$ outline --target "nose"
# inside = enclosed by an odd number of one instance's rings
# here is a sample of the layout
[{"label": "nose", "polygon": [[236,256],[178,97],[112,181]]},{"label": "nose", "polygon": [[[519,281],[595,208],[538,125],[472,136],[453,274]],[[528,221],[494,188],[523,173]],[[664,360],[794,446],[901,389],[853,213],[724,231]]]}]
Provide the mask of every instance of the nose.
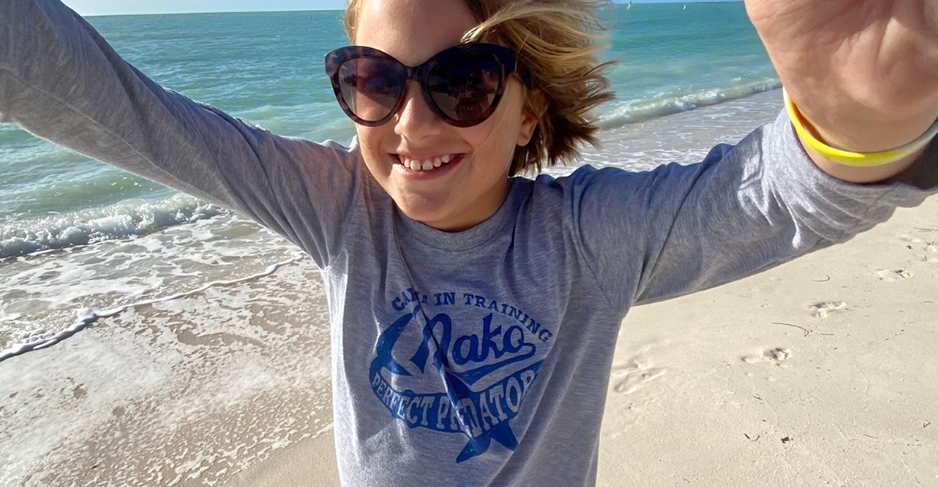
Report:
[{"label": "nose", "polygon": [[417,140],[429,136],[437,135],[445,122],[434,112],[425,98],[419,84],[412,80],[407,86],[403,105],[395,119],[395,133],[410,140]]}]

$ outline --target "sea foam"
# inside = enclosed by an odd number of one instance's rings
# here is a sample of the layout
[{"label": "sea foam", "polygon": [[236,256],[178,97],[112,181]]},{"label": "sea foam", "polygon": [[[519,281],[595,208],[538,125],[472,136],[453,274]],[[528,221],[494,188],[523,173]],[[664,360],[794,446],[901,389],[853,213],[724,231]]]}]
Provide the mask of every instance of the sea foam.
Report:
[{"label": "sea foam", "polygon": [[598,118],[598,124],[603,129],[610,129],[620,127],[624,125],[653,119],[747,97],[756,94],[781,88],[781,83],[776,77],[724,87],[698,90],[684,93],[665,93],[657,96],[619,102],[601,112]]},{"label": "sea foam", "polygon": [[32,220],[23,220],[0,224],[0,259],[30,254],[41,251],[89,244],[102,241],[144,235],[173,226],[219,215],[226,212],[223,208],[202,202],[193,197],[178,194],[168,199],[155,201],[129,200],[103,208],[95,208],[48,216]]}]

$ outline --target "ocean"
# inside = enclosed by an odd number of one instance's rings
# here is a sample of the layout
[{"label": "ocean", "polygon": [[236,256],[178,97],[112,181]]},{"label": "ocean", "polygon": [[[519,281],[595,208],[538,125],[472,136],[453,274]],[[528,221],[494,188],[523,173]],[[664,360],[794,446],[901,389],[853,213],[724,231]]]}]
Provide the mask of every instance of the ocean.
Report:
[{"label": "ocean", "polygon": [[[280,237],[230,212],[40,140],[11,125],[0,125],[0,399],[0,482],[5,485],[216,485],[275,450],[330,428],[328,310],[318,272],[308,258]],[[618,61],[609,76],[618,99],[595,112],[602,128],[600,148],[584,148],[581,163],[645,171],[665,162],[696,162],[716,143],[733,143],[779,112],[781,85],[740,3],[618,5],[603,12],[611,27],[604,59]],[[324,53],[346,44],[340,11],[294,12],[93,17],[88,19],[125,59],[163,85],[282,135],[349,143],[355,128],[337,106],[321,65]],[[558,177],[573,170],[566,167],[547,170]]]}]

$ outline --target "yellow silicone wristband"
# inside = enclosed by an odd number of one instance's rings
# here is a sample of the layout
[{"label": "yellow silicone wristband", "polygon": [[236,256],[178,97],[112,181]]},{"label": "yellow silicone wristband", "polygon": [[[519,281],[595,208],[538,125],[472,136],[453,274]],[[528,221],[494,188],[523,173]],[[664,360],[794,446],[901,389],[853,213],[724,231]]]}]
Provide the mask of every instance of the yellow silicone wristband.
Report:
[{"label": "yellow silicone wristband", "polygon": [[938,120],[922,136],[911,142],[898,148],[879,152],[862,153],[843,150],[832,147],[820,141],[810,127],[810,123],[806,120],[787,93],[783,88],[783,94],[787,111],[792,124],[802,141],[824,158],[838,164],[856,167],[873,167],[891,164],[909,156],[928,145],[938,134]]}]

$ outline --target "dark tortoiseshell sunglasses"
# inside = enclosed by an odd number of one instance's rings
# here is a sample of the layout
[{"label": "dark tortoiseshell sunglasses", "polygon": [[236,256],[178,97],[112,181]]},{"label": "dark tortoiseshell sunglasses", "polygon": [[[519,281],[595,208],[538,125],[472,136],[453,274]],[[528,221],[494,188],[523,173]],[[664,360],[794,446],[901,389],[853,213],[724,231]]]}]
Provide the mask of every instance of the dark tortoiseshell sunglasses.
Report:
[{"label": "dark tortoiseshell sunglasses", "polygon": [[455,46],[441,51],[419,66],[406,66],[393,57],[379,50],[361,46],[348,46],[331,52],[325,56],[325,70],[331,80],[337,100],[347,115],[357,123],[367,126],[378,126],[388,122],[403,106],[408,82],[412,80],[418,82],[431,109],[447,123],[459,127],[468,127],[481,123],[494,112],[504,92],[509,76],[515,71],[516,55],[512,49],[494,44],[473,43]]}]

